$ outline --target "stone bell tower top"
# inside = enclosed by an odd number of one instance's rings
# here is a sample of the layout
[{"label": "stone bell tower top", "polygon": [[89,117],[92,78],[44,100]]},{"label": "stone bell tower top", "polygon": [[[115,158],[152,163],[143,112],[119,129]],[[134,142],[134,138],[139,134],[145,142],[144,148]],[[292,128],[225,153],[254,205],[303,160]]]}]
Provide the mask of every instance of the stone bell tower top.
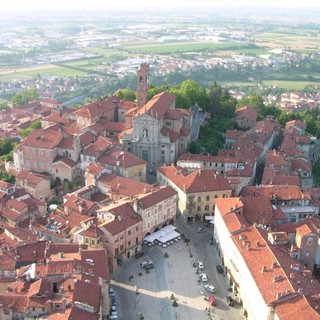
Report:
[{"label": "stone bell tower top", "polygon": [[148,63],[141,63],[140,68],[137,72],[137,107],[141,107],[145,105],[147,101],[148,89],[149,73],[150,67]]}]

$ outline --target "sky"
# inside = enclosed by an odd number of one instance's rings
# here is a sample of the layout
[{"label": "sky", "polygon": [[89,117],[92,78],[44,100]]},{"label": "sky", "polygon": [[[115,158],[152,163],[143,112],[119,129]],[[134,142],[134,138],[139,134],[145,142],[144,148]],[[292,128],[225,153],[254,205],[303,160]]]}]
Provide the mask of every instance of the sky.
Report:
[{"label": "sky", "polygon": [[2,0],[1,2],[0,11],[16,11],[50,10],[67,10],[87,8],[92,9],[98,9],[102,8],[106,9],[111,8],[123,8],[132,9],[141,7],[154,8],[171,8],[202,7],[225,7],[229,6],[254,7],[285,7],[289,8],[296,7],[316,7],[320,8],[320,0],[314,0],[244,0],[199,0],[195,1],[189,0],[110,0],[52,0],[48,1],[40,0]]}]

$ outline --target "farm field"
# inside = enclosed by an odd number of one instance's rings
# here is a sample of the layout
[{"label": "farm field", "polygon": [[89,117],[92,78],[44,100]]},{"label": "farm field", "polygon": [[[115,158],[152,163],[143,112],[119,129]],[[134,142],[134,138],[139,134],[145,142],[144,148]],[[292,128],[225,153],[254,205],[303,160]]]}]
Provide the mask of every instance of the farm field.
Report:
[{"label": "farm field", "polygon": [[254,34],[252,37],[256,45],[271,48],[269,49],[278,48],[288,48],[296,50],[303,50],[310,49],[314,50],[319,49],[320,45],[320,38],[310,35],[289,34],[285,33],[262,33],[258,34]]},{"label": "farm field", "polygon": [[200,51],[208,50],[217,51],[227,49],[239,49],[243,48],[248,44],[241,44],[233,42],[222,43],[202,42],[174,43],[158,43],[150,45],[150,44],[143,45],[141,44],[133,46],[132,45],[124,47],[123,50],[126,50],[130,52],[135,52],[159,54],[165,54],[181,52]]}]

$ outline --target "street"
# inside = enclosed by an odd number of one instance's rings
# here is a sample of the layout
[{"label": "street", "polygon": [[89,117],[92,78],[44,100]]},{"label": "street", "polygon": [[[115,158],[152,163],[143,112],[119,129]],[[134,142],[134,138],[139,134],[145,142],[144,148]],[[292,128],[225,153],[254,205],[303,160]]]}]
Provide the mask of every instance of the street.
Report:
[{"label": "street", "polygon": [[[227,305],[226,298],[228,294],[225,276],[215,271],[218,260],[213,247],[209,243],[213,230],[208,226],[205,233],[197,233],[197,227],[204,226],[203,222],[187,224],[178,219],[176,225],[179,232],[185,234],[191,241],[187,244],[182,239],[165,248],[157,245],[150,247],[143,246],[144,256],[138,259],[132,258],[119,267],[113,275],[110,286],[114,288],[119,320],[140,319],[141,314],[144,319],[183,320],[207,320],[210,314],[214,319],[225,320],[231,319],[236,320],[244,319],[241,316],[240,307],[236,305],[231,307]],[[204,283],[198,283],[199,275],[191,262],[202,260],[205,269],[198,272],[205,272],[209,279],[208,283],[214,285],[216,289],[215,296],[217,303],[215,307],[210,306],[209,302],[205,300],[203,296],[211,294],[204,287]],[[140,267],[140,263],[148,258],[153,261],[155,268],[147,271]],[[177,307],[172,306],[175,299],[177,303]],[[167,252],[168,258],[164,257]]]}]

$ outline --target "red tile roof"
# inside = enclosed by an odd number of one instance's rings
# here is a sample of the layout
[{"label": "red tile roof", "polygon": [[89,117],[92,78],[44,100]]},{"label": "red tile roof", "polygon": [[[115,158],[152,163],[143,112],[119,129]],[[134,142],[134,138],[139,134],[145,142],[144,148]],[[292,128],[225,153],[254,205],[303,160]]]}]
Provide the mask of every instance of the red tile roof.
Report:
[{"label": "red tile roof", "polygon": [[101,290],[101,286],[83,281],[78,279],[74,286],[73,297],[73,303],[76,308],[77,306],[77,302],[80,302],[90,306],[94,308],[94,313],[98,313],[100,310]]},{"label": "red tile roof", "polygon": [[170,198],[177,195],[177,193],[174,189],[169,186],[167,186],[160,188],[160,189],[148,194],[143,194],[138,197],[139,199],[138,205],[144,209],[151,207],[160,202]]},{"label": "red tile roof", "polygon": [[35,187],[41,183],[43,181],[50,181],[50,177],[48,176],[32,172],[24,171],[19,172],[15,179],[19,182],[20,181],[30,186]]},{"label": "red tile roof", "polygon": [[247,118],[252,121],[255,122],[258,114],[258,110],[252,107],[246,106],[244,106],[237,109],[236,112],[235,118],[236,120],[242,118]]},{"label": "red tile roof", "polygon": [[96,141],[84,149],[82,153],[85,155],[93,156],[95,157],[101,154],[113,145],[113,140],[99,136]]},{"label": "red tile roof", "polygon": [[267,185],[265,186],[261,186],[257,187],[253,186],[245,186],[240,193],[242,197],[263,196],[270,198],[268,199],[285,200],[300,200],[310,198],[310,194],[303,192],[299,186],[293,186],[271,185]]},{"label": "red tile roof", "polygon": [[134,115],[136,116],[141,115],[145,113],[157,119],[159,119],[163,118],[165,114],[171,107],[174,103],[176,99],[177,98],[173,95],[167,92],[163,92],[156,95],[151,99],[142,107],[138,109],[136,114]]},{"label": "red tile roof", "polygon": [[138,181],[125,178],[111,174],[105,173],[98,179],[98,184],[109,187],[109,193],[113,194],[112,193],[120,195],[129,197],[138,195],[144,193],[150,192],[152,190],[157,190],[158,188],[150,185],[146,183],[138,182]]},{"label": "red tile roof", "polygon": [[80,233],[83,237],[84,236],[92,238],[96,238],[96,239],[102,236],[103,234],[103,232],[98,228],[96,224],[90,224],[90,226],[86,229]]},{"label": "red tile roof", "polygon": [[97,163],[104,165],[109,164],[107,165],[116,166],[118,161],[119,163],[119,167],[126,168],[128,168],[146,164],[146,161],[138,157],[132,153],[128,151],[121,150],[117,149],[119,148],[111,147],[96,159]]},{"label": "red tile roof", "polygon": [[176,142],[179,138],[179,133],[176,132],[165,127],[161,127],[163,128],[160,131],[160,132],[162,136],[170,138],[170,142]]},{"label": "red tile roof", "polygon": [[255,223],[253,222],[264,224],[262,225],[267,225],[272,223],[273,221],[273,211],[270,203],[270,199],[266,197],[243,197],[241,200],[244,205],[243,212],[243,214],[247,221],[251,224]]},{"label": "red tile roof", "polygon": [[22,146],[26,146],[30,147],[46,149],[52,149],[58,146],[63,137],[62,133],[60,132],[55,131],[38,129],[34,129],[28,136],[25,140],[22,141]]},{"label": "red tile roof", "polygon": [[72,138],[62,138],[62,139],[59,144],[58,147],[61,148],[65,149],[69,149],[73,150],[74,149],[73,140]]},{"label": "red tile roof", "polygon": [[53,165],[59,162],[61,162],[68,166],[68,167],[72,168],[76,166],[77,164],[78,163],[74,161],[70,158],[63,156],[57,156],[54,160]]},{"label": "red tile roof", "polygon": [[215,171],[211,169],[195,170],[189,174],[185,172],[178,167],[170,166],[163,166],[158,168],[158,171],[171,181],[180,189],[185,191],[185,193],[209,192],[214,191],[231,191],[231,187],[227,180],[221,175],[215,173]]},{"label": "red tile roof", "polygon": [[140,224],[142,220],[141,216],[133,210],[132,206],[128,203],[123,203],[109,207],[102,208],[98,211],[104,212],[108,211],[114,215],[114,219],[106,222],[100,225],[100,228],[106,230],[113,235],[116,235],[120,233],[137,224]]},{"label": "red tile roof", "polygon": [[98,100],[87,105],[71,113],[71,115],[74,115],[85,118],[91,118],[102,115],[105,113],[115,109],[117,107],[117,103],[119,102],[113,103],[111,98],[110,100],[110,98],[106,100]]}]

